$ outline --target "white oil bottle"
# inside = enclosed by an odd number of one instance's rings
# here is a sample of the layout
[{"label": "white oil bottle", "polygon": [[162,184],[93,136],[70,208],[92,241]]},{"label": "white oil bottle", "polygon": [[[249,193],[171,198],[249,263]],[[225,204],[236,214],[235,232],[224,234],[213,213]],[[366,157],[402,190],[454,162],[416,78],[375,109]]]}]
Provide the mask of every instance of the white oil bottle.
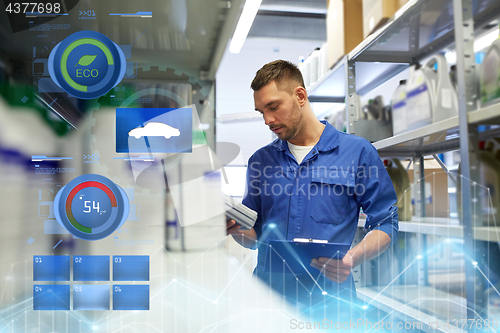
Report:
[{"label": "white oil bottle", "polygon": [[482,63],[480,71],[481,99],[481,105],[484,106],[497,102],[500,97],[500,37],[491,45],[486,54]]},{"label": "white oil bottle", "polygon": [[458,115],[458,100],[457,95],[452,85],[448,72],[448,67],[445,57],[441,55],[433,56],[422,68],[415,71],[409,80],[407,88],[407,111],[406,116],[407,129],[413,129],[441,121]]},{"label": "white oil bottle", "polygon": [[393,95],[391,100],[392,110],[392,116],[393,134],[396,135],[405,132],[407,128],[406,121],[407,104],[406,97],[407,99],[406,86],[406,80],[401,80],[399,85]]}]

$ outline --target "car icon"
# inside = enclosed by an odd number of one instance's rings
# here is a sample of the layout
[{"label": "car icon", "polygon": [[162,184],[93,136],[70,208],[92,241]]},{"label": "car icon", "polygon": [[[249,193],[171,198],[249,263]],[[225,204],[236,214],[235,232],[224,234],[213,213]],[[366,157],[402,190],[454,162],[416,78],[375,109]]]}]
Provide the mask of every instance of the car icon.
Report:
[{"label": "car icon", "polygon": [[157,122],[148,122],[144,127],[140,127],[133,129],[129,132],[129,136],[132,136],[138,139],[142,137],[162,136],[168,139],[174,136],[180,136],[180,132],[179,129],[173,127],[163,123]]}]

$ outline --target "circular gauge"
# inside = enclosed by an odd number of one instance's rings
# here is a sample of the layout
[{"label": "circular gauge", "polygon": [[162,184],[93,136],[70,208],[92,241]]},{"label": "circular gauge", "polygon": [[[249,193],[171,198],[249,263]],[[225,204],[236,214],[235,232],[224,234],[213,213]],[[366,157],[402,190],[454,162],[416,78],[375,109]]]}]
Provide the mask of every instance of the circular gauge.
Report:
[{"label": "circular gauge", "polygon": [[76,237],[87,240],[97,240],[107,237],[120,227],[127,219],[129,212],[129,203],[128,198],[123,190],[117,185],[107,178],[100,175],[92,174],[78,176],[65,186],[58,192],[54,201],[54,211],[56,219],[63,227]]},{"label": "circular gauge", "polygon": [[118,84],[122,79],[126,71],[126,59],[124,54],[120,47],[103,34],[93,31],[80,31],[70,35],[54,47],[49,56],[48,64],[49,74],[53,81],[60,87],[73,96],[83,99],[92,99],[97,98],[105,94]]}]

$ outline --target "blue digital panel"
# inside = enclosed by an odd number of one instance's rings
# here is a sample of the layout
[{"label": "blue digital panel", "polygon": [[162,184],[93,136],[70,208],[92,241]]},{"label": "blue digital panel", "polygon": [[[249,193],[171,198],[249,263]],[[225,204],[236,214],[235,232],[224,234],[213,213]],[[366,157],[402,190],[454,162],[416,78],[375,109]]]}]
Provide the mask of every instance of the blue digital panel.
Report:
[{"label": "blue digital panel", "polygon": [[73,310],[109,310],[110,306],[110,290],[109,285],[73,285]]},{"label": "blue digital panel", "polygon": [[73,281],[109,281],[110,275],[110,256],[93,256],[87,255],[85,256],[73,256]]},{"label": "blue digital panel", "polygon": [[48,256],[33,256],[33,281],[70,281],[70,256]]},{"label": "blue digital panel", "polygon": [[33,285],[33,310],[70,310],[70,285]]},{"label": "blue digital panel", "polygon": [[164,108],[118,108],[116,111],[116,153],[186,153],[192,151],[192,109],[188,108],[180,108],[176,109]]},{"label": "blue digital panel", "polygon": [[113,281],[149,281],[149,256],[113,256]]},{"label": "blue digital panel", "polygon": [[149,285],[113,285],[113,310],[149,310]]}]

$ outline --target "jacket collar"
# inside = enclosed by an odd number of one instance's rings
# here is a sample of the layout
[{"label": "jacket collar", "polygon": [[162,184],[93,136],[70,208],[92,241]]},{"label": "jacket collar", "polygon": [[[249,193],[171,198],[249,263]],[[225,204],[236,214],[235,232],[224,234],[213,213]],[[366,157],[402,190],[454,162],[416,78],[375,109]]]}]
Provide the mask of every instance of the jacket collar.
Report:
[{"label": "jacket collar", "polygon": [[[326,120],[322,120],[321,123],[323,123],[325,126],[324,130],[318,142],[315,146],[318,151],[329,151],[334,149],[338,147],[339,135],[339,131],[337,130],[330,124]],[[288,151],[288,146],[287,141],[276,139],[272,144],[275,148],[281,151]]]}]

